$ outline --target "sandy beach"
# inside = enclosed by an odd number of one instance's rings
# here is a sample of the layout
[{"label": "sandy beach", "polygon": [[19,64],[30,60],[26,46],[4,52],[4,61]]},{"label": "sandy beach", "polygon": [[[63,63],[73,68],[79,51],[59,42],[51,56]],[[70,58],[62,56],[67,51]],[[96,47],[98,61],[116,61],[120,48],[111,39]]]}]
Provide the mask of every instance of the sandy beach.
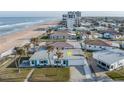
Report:
[{"label": "sandy beach", "polygon": [[25,43],[27,39],[28,40],[33,37],[36,37],[43,34],[45,32],[39,31],[34,31],[35,29],[40,28],[46,28],[50,25],[55,25],[59,23],[55,21],[51,21],[51,22],[44,23],[31,26],[27,28],[23,31],[21,31],[9,34],[10,35],[0,36],[0,53],[1,53],[7,50],[15,47],[16,46],[20,46],[24,44],[24,41]]}]

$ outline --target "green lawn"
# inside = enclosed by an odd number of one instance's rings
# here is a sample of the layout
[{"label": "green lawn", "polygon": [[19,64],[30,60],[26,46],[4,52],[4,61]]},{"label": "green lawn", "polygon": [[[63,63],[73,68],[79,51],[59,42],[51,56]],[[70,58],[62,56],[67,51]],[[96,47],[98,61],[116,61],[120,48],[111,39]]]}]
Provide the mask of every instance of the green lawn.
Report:
[{"label": "green lawn", "polygon": [[90,52],[86,51],[85,53],[84,51],[84,56],[88,58],[92,58],[92,52]]},{"label": "green lawn", "polygon": [[114,71],[116,70],[108,72],[106,74],[111,78],[114,80],[124,80],[124,68],[119,70]]},{"label": "green lawn", "polygon": [[30,79],[31,82],[56,82],[59,81],[57,82],[61,81],[60,82],[64,81],[68,81],[70,77],[70,72],[69,68],[36,68],[32,75]]},{"label": "green lawn", "polygon": [[27,68],[29,69],[25,68],[23,69],[22,67],[20,73],[18,73],[16,68],[5,68],[4,70],[0,71],[0,82],[23,82],[26,77],[30,71],[32,69]]},{"label": "green lawn", "polygon": [[6,61],[10,60],[12,58],[7,57],[1,60],[0,61],[0,65],[1,65]]}]

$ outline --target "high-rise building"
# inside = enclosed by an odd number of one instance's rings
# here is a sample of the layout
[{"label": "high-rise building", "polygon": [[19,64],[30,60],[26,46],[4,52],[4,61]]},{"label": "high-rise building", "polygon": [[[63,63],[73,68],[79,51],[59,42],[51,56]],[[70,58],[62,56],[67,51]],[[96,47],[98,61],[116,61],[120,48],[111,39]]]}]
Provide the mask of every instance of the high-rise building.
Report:
[{"label": "high-rise building", "polygon": [[66,28],[67,26],[67,14],[64,14],[62,15],[63,19],[62,17],[63,23],[63,24]]},{"label": "high-rise building", "polygon": [[63,15],[63,20],[64,24],[67,28],[72,30],[73,29],[75,28],[73,27],[79,27],[80,26],[81,12],[77,11],[70,11],[72,12],[68,12],[68,13]]}]

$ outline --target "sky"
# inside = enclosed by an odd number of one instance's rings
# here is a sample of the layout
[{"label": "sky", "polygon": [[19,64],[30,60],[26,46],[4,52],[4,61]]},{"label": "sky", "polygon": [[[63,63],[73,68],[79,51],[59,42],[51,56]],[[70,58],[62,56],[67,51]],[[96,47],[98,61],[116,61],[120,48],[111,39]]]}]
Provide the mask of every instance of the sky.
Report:
[{"label": "sky", "polygon": [[[0,17],[61,17],[62,15],[63,14],[68,12],[66,11],[0,11]],[[82,11],[82,16],[118,16],[116,17],[120,16],[118,17],[124,17],[124,11]]]}]

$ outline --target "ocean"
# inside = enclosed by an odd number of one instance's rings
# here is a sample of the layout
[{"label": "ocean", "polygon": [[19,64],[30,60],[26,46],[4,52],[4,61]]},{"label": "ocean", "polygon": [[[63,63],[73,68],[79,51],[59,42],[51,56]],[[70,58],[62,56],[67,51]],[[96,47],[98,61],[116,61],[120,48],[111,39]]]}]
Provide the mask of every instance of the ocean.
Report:
[{"label": "ocean", "polygon": [[20,31],[24,31],[22,30],[30,26],[35,24],[42,23],[52,20],[52,18],[44,17],[0,17],[0,36],[9,34],[15,32]]}]

